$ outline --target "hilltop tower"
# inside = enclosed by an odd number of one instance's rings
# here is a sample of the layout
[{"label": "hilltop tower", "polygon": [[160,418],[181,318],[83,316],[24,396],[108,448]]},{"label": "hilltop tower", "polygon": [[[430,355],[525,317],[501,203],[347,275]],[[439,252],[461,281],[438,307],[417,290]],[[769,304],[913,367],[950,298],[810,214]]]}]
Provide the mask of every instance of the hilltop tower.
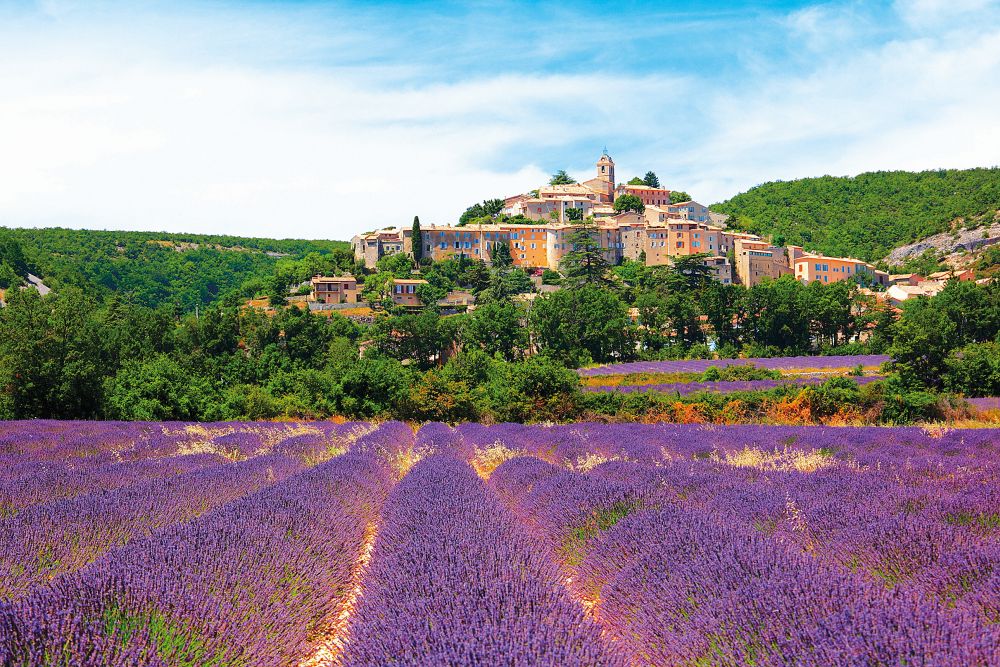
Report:
[{"label": "hilltop tower", "polygon": [[598,179],[611,183],[613,189],[615,182],[614,162],[605,150],[597,163],[597,175]]},{"label": "hilltop tower", "polygon": [[606,203],[610,203],[614,201],[615,185],[615,166],[614,162],[605,149],[602,155],[596,164],[597,168],[597,178],[586,183],[591,189],[599,192],[601,200]]}]

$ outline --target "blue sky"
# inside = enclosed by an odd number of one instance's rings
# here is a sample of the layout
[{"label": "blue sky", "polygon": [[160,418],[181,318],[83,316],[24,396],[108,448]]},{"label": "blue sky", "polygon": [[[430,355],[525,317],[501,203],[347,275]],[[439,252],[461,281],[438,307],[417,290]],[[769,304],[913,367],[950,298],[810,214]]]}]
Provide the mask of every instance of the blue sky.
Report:
[{"label": "blue sky", "polygon": [[769,180],[885,169],[991,166],[1000,161],[1000,3],[996,0],[914,0],[894,2],[661,3],[225,2],[101,2],[0,0],[0,225],[160,230],[328,238],[410,221],[415,213],[427,222],[452,222],[470,202],[536,188],[556,168],[587,178],[604,145],[615,159],[620,181],[653,169],[668,187],[686,190],[708,204]]}]

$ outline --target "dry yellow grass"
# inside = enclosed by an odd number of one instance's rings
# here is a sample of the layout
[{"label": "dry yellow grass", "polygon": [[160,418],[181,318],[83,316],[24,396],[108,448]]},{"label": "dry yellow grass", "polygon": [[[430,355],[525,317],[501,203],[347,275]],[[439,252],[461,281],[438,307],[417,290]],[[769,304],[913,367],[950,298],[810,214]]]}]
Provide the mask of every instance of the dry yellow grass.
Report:
[{"label": "dry yellow grass", "polygon": [[483,449],[477,449],[475,454],[470,462],[478,475],[484,480],[488,480],[495,469],[508,460],[527,454],[520,450],[509,448],[500,441],[496,441],[493,445]]}]

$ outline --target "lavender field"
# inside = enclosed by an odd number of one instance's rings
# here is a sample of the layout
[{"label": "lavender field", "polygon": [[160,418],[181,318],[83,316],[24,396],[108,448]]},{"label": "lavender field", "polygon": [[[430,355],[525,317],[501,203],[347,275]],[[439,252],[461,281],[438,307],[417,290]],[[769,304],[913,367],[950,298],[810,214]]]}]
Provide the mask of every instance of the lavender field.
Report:
[{"label": "lavender field", "polygon": [[[787,385],[794,386],[813,386],[823,384],[828,378],[818,377],[797,377],[778,380],[743,380],[687,382],[652,384],[639,384],[591,385],[583,387],[584,392],[616,392],[625,393],[648,392],[661,392],[685,396],[700,392],[725,393],[744,391],[764,391]],[[881,376],[859,376],[848,378],[860,386],[885,378]]]},{"label": "lavender field", "polygon": [[637,373],[702,373],[710,367],[722,368],[737,365],[752,365],[770,370],[789,371],[804,371],[815,370],[822,371],[847,370],[859,365],[866,368],[876,368],[889,360],[889,355],[854,355],[850,356],[811,356],[706,360],[702,359],[688,360],[620,363],[581,369],[577,372],[583,377]]},{"label": "lavender field", "polygon": [[0,663],[7,665],[553,665],[911,665],[1000,665],[1000,430],[601,424],[551,426],[427,424],[416,430],[403,423],[207,424],[0,422]]}]

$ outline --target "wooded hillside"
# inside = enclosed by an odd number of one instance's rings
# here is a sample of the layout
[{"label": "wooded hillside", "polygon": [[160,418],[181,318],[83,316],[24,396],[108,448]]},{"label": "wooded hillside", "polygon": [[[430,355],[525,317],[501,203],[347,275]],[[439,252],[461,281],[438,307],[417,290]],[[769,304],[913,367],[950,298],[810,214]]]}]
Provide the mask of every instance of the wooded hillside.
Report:
[{"label": "wooded hillside", "polygon": [[789,243],[834,256],[849,256],[872,261],[883,258],[894,248],[949,229],[956,219],[980,218],[1000,208],[1000,167],[963,170],[869,172],[853,177],[823,177],[764,183],[710,208],[734,217],[730,225],[763,235],[773,235],[780,244]]},{"label": "wooded hillside", "polygon": [[[348,264],[352,259],[347,243],[339,241],[282,240],[209,235],[62,229],[9,229],[0,227],[0,289],[22,281],[28,272],[41,276],[50,287],[76,286],[97,298],[116,293],[138,304],[150,307],[169,305],[186,311],[212,302],[229,293],[267,290],[277,273],[308,273],[305,266],[301,272],[278,271],[308,256],[327,258],[339,264]],[[308,278],[289,274],[288,280]]]}]

